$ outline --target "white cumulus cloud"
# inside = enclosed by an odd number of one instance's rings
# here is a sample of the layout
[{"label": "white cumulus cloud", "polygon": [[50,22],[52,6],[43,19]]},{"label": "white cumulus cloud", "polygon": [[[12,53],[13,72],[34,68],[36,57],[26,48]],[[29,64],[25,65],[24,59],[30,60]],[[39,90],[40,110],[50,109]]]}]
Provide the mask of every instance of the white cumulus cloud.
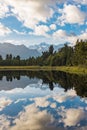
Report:
[{"label": "white cumulus cloud", "polygon": [[7,27],[0,23],[0,36],[3,36],[11,33],[11,30]]},{"label": "white cumulus cloud", "polygon": [[46,97],[41,97],[43,98],[39,97],[39,98],[35,98],[35,100],[34,98],[35,104],[38,108],[38,106],[41,107],[46,107],[50,104],[49,100],[48,102]]},{"label": "white cumulus cloud", "polygon": [[1,98],[0,99],[0,111],[4,109],[4,108],[12,103],[12,101],[11,100],[4,97],[3,97]]},{"label": "white cumulus cloud", "polygon": [[36,106],[32,104],[32,105],[26,107],[24,112],[21,112],[18,116],[14,121],[15,124],[16,122],[16,125],[8,129],[11,130],[19,130],[21,127],[21,130],[29,130],[27,129],[36,130],[46,130],[47,129],[47,125],[51,124],[52,123],[54,119],[53,116],[48,113],[47,112],[46,110],[42,111],[39,111],[39,109],[35,107]]},{"label": "white cumulus cloud", "polygon": [[63,0],[0,0],[7,5],[8,8],[8,6],[12,7],[11,10],[11,14],[12,12],[14,16],[15,14],[15,17],[23,23],[23,25],[29,28],[34,28],[40,21],[45,22],[52,17],[54,13],[54,9],[51,7],[56,7],[56,3],[59,4],[65,1]]},{"label": "white cumulus cloud", "polygon": [[50,27],[51,30],[56,30],[56,25],[55,24],[51,24]]},{"label": "white cumulus cloud", "polygon": [[57,30],[57,31],[53,33],[53,37],[56,38],[63,38],[67,36],[66,31],[61,29],[59,30]]},{"label": "white cumulus cloud", "polygon": [[7,1],[9,0],[4,0],[4,4],[5,3],[8,5],[6,6],[10,6],[12,7],[11,12],[15,15],[17,19],[23,22],[24,26],[31,28],[34,28],[35,24],[36,25],[41,21],[46,22],[47,20],[47,19],[51,18],[54,12],[52,8],[50,7],[52,7],[57,3],[59,3],[63,1],[64,0],[58,0],[60,1],[54,0],[55,1],[51,0],[11,0]]},{"label": "white cumulus cloud", "polygon": [[56,94],[53,96],[53,99],[58,102],[61,103],[65,102],[68,98],[71,99],[75,97],[76,97],[76,93],[75,90],[71,90],[73,89],[69,90],[68,91],[66,94],[62,93]]},{"label": "white cumulus cloud", "polygon": [[64,122],[65,126],[75,126],[78,122],[79,124],[79,120],[80,122],[84,117],[84,111],[82,109],[78,109],[73,108],[66,110],[65,111],[65,115],[62,116],[64,117],[62,121]]},{"label": "white cumulus cloud", "polygon": [[77,35],[73,34],[69,34],[64,30],[60,29],[60,30],[55,31],[52,36],[54,40],[60,41],[64,43],[65,42],[69,42],[72,44],[70,45],[75,45],[75,44],[77,40],[78,39],[82,40],[80,39],[85,40],[87,39],[87,31],[83,31],[83,32]]},{"label": "white cumulus cloud", "polygon": [[62,15],[59,17],[58,18],[58,23],[60,23],[60,25],[64,25],[65,23],[74,24],[84,24],[84,23],[86,16],[85,12],[83,12],[79,9],[81,8],[79,8],[75,5],[70,5],[72,4],[67,5],[65,4],[63,8],[64,9],[59,9],[59,13]]},{"label": "white cumulus cloud", "polygon": [[7,5],[2,1],[0,1],[0,18],[1,18],[5,17],[7,12],[9,12],[9,9]]},{"label": "white cumulus cloud", "polygon": [[5,130],[3,129],[8,130],[9,128],[10,122],[5,115],[0,115],[0,130]]},{"label": "white cumulus cloud", "polygon": [[56,103],[53,103],[49,106],[52,108],[56,109],[56,105],[57,107]]},{"label": "white cumulus cloud", "polygon": [[35,31],[29,34],[31,34],[41,36],[48,36],[47,31],[48,33],[49,29],[48,26],[44,25],[38,25],[40,26],[35,26],[34,30]]},{"label": "white cumulus cloud", "polygon": [[87,4],[87,0],[72,0],[77,3],[86,5]]}]

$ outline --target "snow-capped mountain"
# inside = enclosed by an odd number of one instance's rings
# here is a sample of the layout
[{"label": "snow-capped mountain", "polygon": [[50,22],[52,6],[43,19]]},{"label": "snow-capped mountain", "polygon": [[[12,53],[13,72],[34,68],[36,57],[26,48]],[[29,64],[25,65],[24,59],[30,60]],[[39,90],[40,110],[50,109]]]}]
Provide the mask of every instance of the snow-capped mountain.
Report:
[{"label": "snow-capped mountain", "polygon": [[[37,45],[35,45],[29,46],[29,49],[35,49],[41,54],[43,52],[48,50],[50,46],[50,44],[43,42]],[[63,47],[64,45],[65,44],[61,44],[57,45],[53,45],[55,51],[58,51],[58,49]]]},{"label": "snow-capped mountain", "polygon": [[48,50],[48,49],[50,45],[44,42],[42,43],[41,43],[37,45],[35,45],[29,46],[29,49],[36,49],[39,53],[40,51],[40,54],[45,51]]}]

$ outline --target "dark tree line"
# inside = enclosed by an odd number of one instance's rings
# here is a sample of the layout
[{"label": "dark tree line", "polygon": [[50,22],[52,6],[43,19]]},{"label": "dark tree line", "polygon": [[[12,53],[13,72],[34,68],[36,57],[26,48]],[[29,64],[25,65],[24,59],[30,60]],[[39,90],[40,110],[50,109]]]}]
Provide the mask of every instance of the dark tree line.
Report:
[{"label": "dark tree line", "polygon": [[37,65],[42,66],[68,66],[66,65],[71,66],[72,66],[76,65],[74,66],[82,65],[86,66],[87,64],[87,40],[83,41],[84,40],[77,40],[75,46],[73,47],[69,46],[66,44],[56,52],[54,50],[53,45],[50,46],[48,50],[49,51],[42,52],[42,55],[36,58],[32,57],[31,57],[28,59],[21,59],[21,57],[19,56],[13,57],[12,54],[7,54],[5,59],[3,59],[3,58],[0,54],[0,65],[3,66],[39,66]]}]

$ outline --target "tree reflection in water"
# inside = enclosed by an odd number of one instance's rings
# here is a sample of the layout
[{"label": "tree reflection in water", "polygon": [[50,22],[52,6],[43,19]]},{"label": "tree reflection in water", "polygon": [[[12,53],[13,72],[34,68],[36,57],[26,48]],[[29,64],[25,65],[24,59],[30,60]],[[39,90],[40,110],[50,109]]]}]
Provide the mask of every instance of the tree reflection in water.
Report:
[{"label": "tree reflection in water", "polygon": [[75,90],[77,94],[78,95],[82,97],[87,97],[87,75],[81,75],[71,74],[63,72],[57,71],[1,71],[0,74],[0,80],[3,80],[4,75],[5,76],[7,81],[10,82],[11,82],[15,79],[20,80],[21,78],[21,76],[26,76],[30,78],[28,79],[38,78],[36,79],[41,79],[43,84],[48,84],[51,91],[52,90],[53,90],[55,86],[54,85],[54,84],[58,84],[58,86],[62,87],[66,91],[72,88],[75,89]]}]

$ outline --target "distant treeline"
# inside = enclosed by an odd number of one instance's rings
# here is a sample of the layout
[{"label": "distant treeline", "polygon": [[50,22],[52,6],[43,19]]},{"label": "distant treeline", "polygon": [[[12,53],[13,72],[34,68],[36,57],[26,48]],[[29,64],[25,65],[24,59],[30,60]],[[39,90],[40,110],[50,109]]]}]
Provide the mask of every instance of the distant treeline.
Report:
[{"label": "distant treeline", "polygon": [[71,66],[75,66],[82,65],[86,66],[87,64],[87,40],[83,41],[84,40],[77,40],[75,46],[73,47],[66,45],[68,44],[63,45],[65,46],[61,48],[57,51],[54,51],[54,49],[53,45],[50,46],[48,50],[49,51],[42,52],[42,55],[36,58],[32,57],[31,57],[28,59],[21,59],[21,57],[19,55],[15,57],[12,56],[12,54],[7,54],[5,59],[3,59],[3,58],[0,54],[0,66],[39,66],[37,65],[42,66],[69,66],[67,65]]}]

